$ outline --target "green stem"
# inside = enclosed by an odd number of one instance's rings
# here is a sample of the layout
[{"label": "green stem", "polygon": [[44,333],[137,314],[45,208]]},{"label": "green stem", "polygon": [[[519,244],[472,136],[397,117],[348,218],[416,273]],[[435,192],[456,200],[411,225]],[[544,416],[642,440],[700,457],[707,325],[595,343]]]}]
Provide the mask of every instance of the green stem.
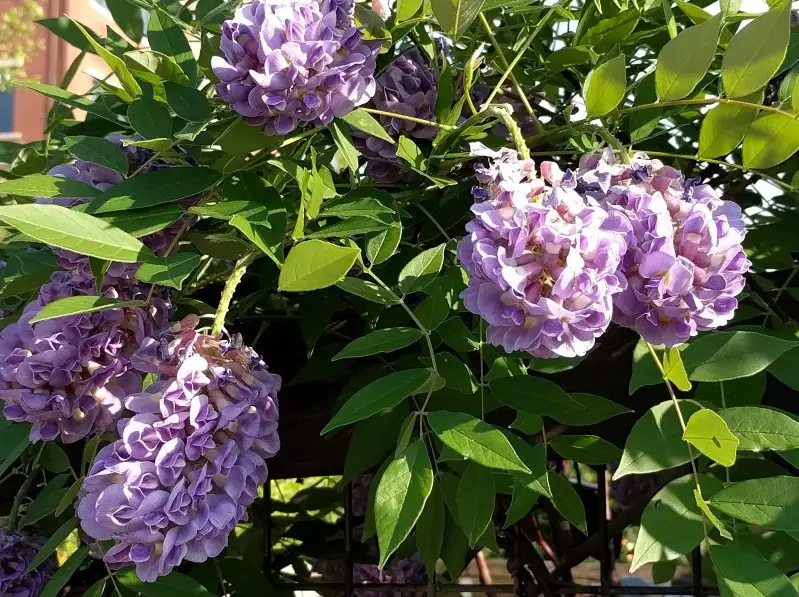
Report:
[{"label": "green stem", "polygon": [[530,153],[521,130],[513,118],[509,109],[503,106],[490,106],[483,109],[483,113],[492,116],[501,122],[508,130],[512,140],[516,146],[520,156],[523,159],[530,159]]},{"label": "green stem", "polygon": [[21,486],[14,499],[6,524],[6,528],[9,532],[15,530],[16,525],[19,518],[19,514],[22,502],[27,494],[27,493],[37,474],[39,469],[36,467],[28,474]]},{"label": "green stem", "polygon": [[701,98],[677,100],[644,104],[619,109],[618,113],[629,113],[643,110],[677,106],[698,105],[706,105],[718,103],[731,105],[776,113],[795,119],[799,118],[799,115],[790,113],[771,106],[765,106],[760,104],[739,100],[714,97],[716,98]]},{"label": "green stem", "polygon": [[448,131],[452,131],[456,130],[456,126],[448,125],[414,117],[371,108],[360,108],[365,112],[382,116],[404,120],[427,126],[437,127]]},{"label": "green stem", "polygon": [[261,250],[248,252],[237,261],[225,285],[219,301],[211,332],[213,334],[217,334],[221,333],[233,297],[236,289],[243,277],[249,265],[262,255]]},{"label": "green stem", "polygon": [[491,104],[494,98],[501,88],[505,81],[519,62],[524,54],[555,13],[559,7],[570,4],[571,0],[560,0],[557,4],[551,7],[544,17],[540,20],[531,34],[522,45],[514,58],[500,78],[486,102],[486,104]]},{"label": "green stem", "polygon": [[479,15],[481,22],[491,42],[497,53],[500,63],[508,74],[516,92],[529,115],[533,123],[536,135],[543,132],[543,128],[519,83],[512,71],[502,49],[502,46],[497,42],[490,25],[482,11]]},{"label": "green stem", "polygon": [[[644,340],[648,350],[658,369],[665,384],[673,404],[677,413],[680,425],[684,433],[686,429],[686,423],[678,399],[670,381],[667,379],[664,367],[652,345],[648,341]],[[696,456],[691,445],[686,442],[690,458],[690,461],[697,489],[701,492],[699,481],[698,473],[695,462]]]},{"label": "green stem", "polygon": [[690,160],[715,164],[731,168],[745,172],[750,172],[783,188],[789,191],[796,190],[790,184],[756,170],[748,169],[741,165],[720,160],[699,157],[687,154],[676,154],[667,152],[653,151],[642,149],[643,152],[652,157],[667,157]]}]

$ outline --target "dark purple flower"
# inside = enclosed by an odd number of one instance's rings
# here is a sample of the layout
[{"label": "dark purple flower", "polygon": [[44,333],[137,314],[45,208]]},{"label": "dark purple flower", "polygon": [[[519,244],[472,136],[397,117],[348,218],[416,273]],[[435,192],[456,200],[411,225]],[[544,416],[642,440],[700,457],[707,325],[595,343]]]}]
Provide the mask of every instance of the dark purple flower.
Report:
[{"label": "dark purple flower", "polygon": [[477,179],[483,186],[475,187],[474,219],[467,224],[468,235],[459,242],[458,252],[461,263],[470,276],[469,287],[460,294],[467,309],[483,318],[488,324],[486,338],[491,344],[503,347],[507,352],[524,351],[543,358],[583,356],[593,345],[595,341],[608,327],[612,314],[612,297],[625,287],[625,279],[616,272],[626,249],[624,235],[626,220],[612,217],[601,207],[575,193],[572,173],[562,173],[554,163],[542,163],[543,178],[537,178],[533,160],[519,160],[515,151],[506,148],[496,153],[475,143],[473,153],[493,158],[489,167],[477,165]]},{"label": "dark purple flower", "polygon": [[[41,288],[38,299],[26,306],[19,320],[0,331],[0,398],[4,403],[4,415],[8,420],[32,422],[31,441],[52,440],[60,436],[63,442],[73,442],[94,433],[111,429],[122,413],[123,398],[141,389],[142,376],[133,370],[130,359],[140,342],[166,324],[170,308],[167,295],[161,292],[155,294],[148,307],[115,309],[55,318],[31,324],[30,320],[49,302],[72,296],[96,294],[95,280],[75,272],[59,271]],[[114,280],[113,285],[107,280],[102,290],[105,297],[132,300],[145,298],[148,290],[126,280]]]},{"label": "dark purple flower", "polygon": [[219,97],[230,104],[249,124],[263,128],[266,134],[285,135],[304,123],[327,125],[336,117],[342,116],[368,101],[375,92],[375,59],[381,45],[379,41],[364,41],[360,29],[354,26],[351,0],[257,0],[236,10],[234,18],[223,23],[220,47],[223,55],[211,58],[213,71],[220,81],[216,88]]},{"label": "dark purple flower", "polygon": [[741,211],[737,204],[722,200],[714,189],[695,180],[686,180],[681,172],[639,153],[634,156],[631,164],[621,164],[610,151],[598,156],[584,156],[577,177],[578,187],[590,196],[606,205],[608,210],[626,217],[630,222],[626,240],[629,248],[622,261],[622,271],[628,280],[628,287],[614,298],[614,322],[636,329],[649,343],[671,346],[683,343],[700,332],[724,326],[732,319],[737,305],[736,296],[745,286],[745,275],[751,265],[743,250],[742,243],[746,232]]},{"label": "dark purple flower", "polygon": [[[418,52],[414,50],[391,63],[385,71],[377,77],[376,92],[369,105],[383,111],[410,116],[430,121],[436,122],[435,104],[437,97],[437,84],[435,75],[427,66]],[[352,135],[355,146],[366,159],[366,176],[379,183],[393,183],[408,177],[409,171],[404,161],[397,156],[396,145],[354,129]],[[422,125],[403,119],[384,116],[378,116],[379,120],[389,135],[396,139],[401,135],[421,139],[431,139],[437,134],[436,127]]]},{"label": "dark purple flower", "polygon": [[162,336],[142,342],[136,361],[143,371],[158,373],[160,379],[142,392],[130,392],[124,404],[134,415],[118,422],[119,439],[101,450],[84,482],[77,510],[83,530],[96,541],[113,540],[113,545],[103,557],[112,568],[135,565],[138,577],[147,582],[167,574],[184,560],[202,562],[220,554],[236,524],[246,519],[246,509],[254,500],[267,477],[266,461],[279,450],[277,396],[282,378],[268,372],[262,360],[250,349],[194,330],[199,319],[193,316],[173,325]]},{"label": "dark purple flower", "polygon": [[45,539],[32,537],[24,534],[11,533],[0,529],[0,595],[7,597],[36,597],[40,594],[54,572],[53,558],[49,558],[36,568],[26,573],[28,567],[40,549],[45,544]]}]

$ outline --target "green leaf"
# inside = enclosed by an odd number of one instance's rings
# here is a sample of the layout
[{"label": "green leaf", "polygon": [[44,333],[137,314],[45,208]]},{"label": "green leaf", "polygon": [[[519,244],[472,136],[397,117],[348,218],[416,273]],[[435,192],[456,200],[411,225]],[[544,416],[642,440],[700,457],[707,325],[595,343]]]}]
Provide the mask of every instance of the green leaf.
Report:
[{"label": "green leaf", "polygon": [[663,47],[658,57],[655,77],[657,92],[661,101],[679,100],[689,95],[705,75],[713,60],[718,40],[722,16],[719,14],[704,23],[685,29]]},{"label": "green leaf", "polygon": [[398,0],[395,19],[397,23],[410,19],[417,13],[423,2],[422,0]]},{"label": "green leaf", "polygon": [[144,302],[139,300],[129,301],[122,301],[118,299],[94,296],[74,296],[56,300],[44,306],[34,317],[30,319],[30,323],[34,323],[65,316],[83,313],[90,313],[102,311],[110,309],[143,306]]},{"label": "green leaf", "polygon": [[123,212],[114,212],[100,215],[99,218],[136,238],[140,238],[166,228],[183,216],[185,212],[181,206],[176,204],[161,204],[154,207]]},{"label": "green leaf", "polygon": [[738,449],[758,452],[764,450],[787,450],[799,448],[799,422],[784,413],[766,408],[752,407],[738,407],[721,410],[719,414],[726,423],[731,431],[740,441]]},{"label": "green leaf", "polygon": [[567,479],[560,475],[551,471],[547,471],[546,475],[551,489],[552,495],[551,499],[555,507],[562,516],[574,526],[587,535],[587,527],[585,517],[585,509],[582,500],[572,485]]},{"label": "green leaf", "polygon": [[[715,158],[731,153],[742,141],[746,132],[757,115],[757,111],[751,108],[726,104],[720,104],[708,112],[703,119],[700,131],[698,156],[704,158]],[[755,101],[760,101],[760,96]]]},{"label": "green leaf", "polygon": [[602,397],[596,395],[584,393],[574,393],[570,395],[572,400],[579,404],[581,408],[577,409],[567,409],[558,413],[557,420],[565,425],[574,426],[582,426],[593,425],[617,416],[633,412],[629,409],[617,403]]},{"label": "green leaf", "polygon": [[29,435],[31,426],[28,424],[14,424],[3,430],[3,437],[0,441],[0,445],[8,448],[0,452],[0,454],[3,459],[0,465],[0,475],[4,474],[16,461],[30,444]]},{"label": "green leaf", "polygon": [[159,577],[153,582],[144,582],[139,579],[134,568],[125,568],[115,573],[116,579],[126,588],[144,597],[186,597],[210,597],[214,596],[205,587],[192,577],[174,571],[166,576]]},{"label": "green leaf", "polygon": [[278,286],[279,290],[287,292],[294,292],[314,290],[331,286],[342,279],[354,264],[360,253],[359,248],[346,247],[319,240],[310,240],[295,245],[289,253],[279,277]]},{"label": "green leaf", "polygon": [[36,568],[51,556],[57,548],[78,526],[79,520],[76,518],[71,518],[65,522],[55,531],[51,535],[39,550],[34,558],[27,567],[26,573]]},{"label": "green leaf", "polygon": [[53,204],[28,204],[24,205],[10,205],[0,207],[0,219],[28,236],[49,245],[105,260],[132,263],[146,259],[151,254],[141,242],[123,231],[95,217]]},{"label": "green leaf", "polygon": [[766,113],[756,118],[749,127],[744,137],[743,144],[743,158],[745,167],[755,169],[767,169],[782,163],[799,150],[799,120],[786,114],[776,113]]},{"label": "green leaf", "polygon": [[[632,374],[630,379],[629,388],[629,394],[632,395],[640,388],[650,385],[660,385],[664,382],[662,376],[650,354],[645,340],[641,337],[634,348],[633,355]],[[655,350],[661,360],[664,352],[663,347],[655,347]]]},{"label": "green leaf", "polygon": [[148,23],[148,42],[151,48],[173,58],[181,68],[188,78],[191,85],[196,84],[198,76],[198,66],[185,35],[179,25],[164,11],[152,9]]},{"label": "green leaf", "polygon": [[719,584],[723,594],[733,597],[796,597],[797,591],[785,575],[775,566],[769,562],[755,549],[742,540],[738,540],[723,544],[709,544],[710,556],[715,568]]},{"label": "green leaf", "polygon": [[380,479],[375,496],[375,521],[380,551],[380,567],[384,566],[388,559],[407,537],[421,515],[433,487],[433,472],[425,443],[421,441],[417,441],[410,445],[403,455],[393,460],[388,466]]},{"label": "green leaf", "polygon": [[781,5],[761,15],[735,34],[728,46],[722,61],[721,72],[724,89],[729,97],[740,97],[753,93],[768,83],[785,58],[790,32],[790,2],[783,2]]},{"label": "green leaf", "polygon": [[446,344],[458,352],[469,352],[479,349],[479,343],[472,332],[468,329],[459,316],[455,316],[448,319],[439,325],[436,330]]},{"label": "green leaf", "polygon": [[440,487],[437,483],[432,490],[417,523],[415,532],[416,546],[423,561],[428,570],[433,570],[440,555],[444,539],[444,531],[446,515],[443,498]]},{"label": "green leaf", "polygon": [[83,483],[84,479],[85,478],[81,477],[76,479],[67,491],[62,497],[56,508],[54,513],[56,517],[59,517],[66,509],[72,505],[78,495]]},{"label": "green leaf", "polygon": [[383,140],[393,145],[396,144],[395,140],[388,134],[379,121],[375,119],[372,115],[361,108],[356,108],[340,118],[347,123],[347,124],[368,134]]},{"label": "green leaf", "polygon": [[142,264],[136,272],[136,278],[141,282],[166,286],[176,289],[181,290],[184,282],[199,265],[201,260],[200,255],[189,251],[185,251],[165,257],[158,258]]},{"label": "green leaf", "polygon": [[399,276],[399,286],[401,291],[405,294],[409,294],[423,289],[429,285],[436,277],[441,270],[443,264],[445,244],[442,244],[438,246],[424,251],[409,261],[401,270]]},{"label": "green leaf", "polygon": [[29,82],[16,82],[17,86],[29,89],[72,108],[83,110],[91,114],[112,122],[117,125],[127,123],[124,117],[111,111],[103,105],[84,97],[62,89],[56,86],[39,83]]},{"label": "green leaf", "polygon": [[230,224],[241,231],[245,236],[274,261],[278,263],[283,260],[287,223],[286,209],[278,192],[264,179],[257,175],[245,172],[238,173],[239,184],[234,187],[237,191],[237,197],[241,197],[250,205],[256,204],[260,205],[260,209],[254,212],[242,211],[231,215]]},{"label": "green leaf", "polygon": [[35,174],[20,178],[7,180],[0,182],[0,193],[24,197],[84,197],[89,198],[99,196],[102,192],[89,185],[73,179],[59,177],[40,174]]},{"label": "green leaf", "polygon": [[[598,48],[597,52],[602,53],[602,49],[609,49],[618,43],[624,42],[635,29],[639,22],[640,18],[640,13],[634,9],[630,9],[622,12],[614,16],[603,18],[595,25],[589,28],[579,40],[579,46],[591,46]],[[562,50],[569,49],[574,50],[577,48],[563,48]]]},{"label": "green leaf", "polygon": [[[656,493],[646,506],[643,512],[630,568],[631,573],[648,563],[673,560],[687,554],[698,545],[704,537],[705,530],[701,512],[694,498],[695,480],[693,475],[686,475],[670,482]],[[716,478],[708,475],[700,475],[700,486],[707,495],[712,495],[722,487],[722,483]]]},{"label": "green leaf", "polygon": [[362,217],[372,218],[383,223],[386,219],[385,214],[393,214],[394,210],[390,207],[386,206],[380,199],[387,202],[394,201],[390,195],[385,196],[373,189],[375,196],[362,192],[357,192],[351,193],[336,201],[326,203],[318,217],[333,216],[341,218]]},{"label": "green leaf", "polygon": [[111,52],[98,42],[93,35],[88,32],[79,22],[73,20],[73,24],[82,32],[95,51],[105,62],[116,77],[123,89],[122,96],[125,101],[129,102],[142,94],[141,88],[122,59]]},{"label": "green leaf", "polygon": [[210,118],[211,114],[211,107],[204,93],[194,88],[168,81],[164,81],[164,87],[168,104],[178,117],[191,122],[204,122]]},{"label": "green leaf", "polygon": [[731,540],[734,538],[721,520],[716,516],[702,496],[700,489],[695,487],[693,490],[695,501],[700,510],[704,515],[719,532],[723,538]]},{"label": "green leaf", "polygon": [[127,66],[135,76],[155,86],[163,86],[164,81],[169,81],[180,84],[184,84],[188,82],[187,76],[170,56],[151,50],[135,50],[124,53],[123,58]]},{"label": "green leaf", "polygon": [[87,213],[98,214],[126,210],[146,208],[199,194],[219,183],[222,178],[222,174],[208,168],[185,166],[175,166],[147,172],[125,180],[106,191],[90,203],[87,209]]},{"label": "green leaf", "polygon": [[140,43],[144,34],[144,23],[141,9],[136,5],[126,0],[105,0],[105,4],[112,16],[115,22],[126,35],[137,44]]},{"label": "green leaf", "polygon": [[765,390],[767,378],[765,371],[752,376],[723,382],[709,383],[701,383],[694,395],[694,399],[700,402],[708,402],[719,407],[753,406],[761,403]]},{"label": "green leaf", "polygon": [[433,12],[438,22],[453,41],[457,41],[466,31],[479,13],[486,0],[431,0],[431,4]]},{"label": "green leaf", "polygon": [[694,413],[688,421],[683,436],[683,440],[691,444],[706,456],[725,467],[730,467],[734,465],[736,459],[739,440],[730,430],[723,418],[710,409],[703,409]]},{"label": "green leaf", "polygon": [[683,360],[690,379],[698,381],[720,381],[750,376],[763,370],[788,350],[797,346],[796,342],[787,341],[773,336],[747,331],[729,331],[703,335],[692,342],[683,352]]},{"label": "green leaf", "polygon": [[457,579],[468,563],[467,554],[469,549],[468,540],[451,512],[447,511],[445,514],[445,523],[443,541],[441,552],[441,558],[449,574],[452,579]]},{"label": "green leaf", "polygon": [[395,444],[395,440],[408,410],[407,405],[401,404],[385,414],[373,416],[358,423],[354,428],[345,460],[342,482],[349,482],[379,462]]},{"label": "green leaf", "polygon": [[57,597],[60,591],[69,581],[88,555],[90,547],[86,545],[81,547],[71,555],[67,561],[59,568],[56,571],[40,594],[40,597]]},{"label": "green leaf", "polygon": [[389,291],[373,282],[359,278],[350,277],[346,277],[335,284],[337,287],[349,293],[360,297],[366,300],[380,304],[389,305],[398,304],[397,298]]},{"label": "green leaf", "polygon": [[359,168],[358,160],[360,153],[354,145],[348,132],[338,121],[334,121],[330,125],[329,129],[336,145],[347,166],[354,175],[357,175]]},{"label": "green leaf", "polygon": [[[40,19],[35,22],[44,27],[58,37],[73,46],[87,53],[97,54],[93,47],[86,39],[82,32],[76,27],[73,20],[65,16],[50,18]],[[102,41],[90,30],[88,30],[90,34],[94,36],[96,41]]]},{"label": "green leaf", "polygon": [[85,592],[83,597],[101,597],[104,595],[106,584],[106,579],[104,578],[94,584]]},{"label": "green leaf", "polygon": [[366,256],[373,265],[377,265],[387,260],[394,255],[401,240],[403,230],[401,225],[397,223],[369,238],[366,244]]},{"label": "green leaf", "polygon": [[411,412],[406,418],[401,427],[397,440],[395,451],[395,457],[399,457],[407,448],[416,428],[415,422],[416,423],[418,416],[418,412]]},{"label": "green leaf", "polygon": [[349,238],[358,235],[371,233],[384,230],[389,227],[390,223],[379,221],[373,218],[365,217],[353,217],[325,226],[318,231],[307,234],[307,238]]},{"label": "green leaf", "polygon": [[466,466],[464,473],[458,484],[456,499],[459,522],[469,541],[470,545],[474,546],[483,534],[490,523],[494,509],[494,503],[495,485],[493,473],[488,469],[473,462],[469,462]]},{"label": "green leaf", "polygon": [[663,360],[664,374],[664,378],[672,382],[680,391],[687,392],[691,390],[691,384],[689,380],[682,360],[680,351],[677,348],[671,347],[665,351]]},{"label": "green leaf", "polygon": [[[629,474],[641,474],[655,472],[684,464],[690,461],[689,449],[682,439],[682,429],[676,409],[671,401],[665,401],[651,408],[634,425],[627,439],[621,460],[613,478],[618,479]],[[679,400],[683,417],[688,418],[702,407],[692,400]]]},{"label": "green leaf", "polygon": [[769,529],[793,532],[799,532],[799,477],[777,476],[760,479],[753,479],[731,484],[716,494],[709,502],[713,507],[729,515],[754,525]]},{"label": "green leaf", "polygon": [[594,117],[604,116],[616,108],[624,98],[626,90],[626,67],[624,54],[620,54],[598,66],[590,72],[585,81],[583,92],[587,111],[589,116]]},{"label": "green leaf", "polygon": [[525,517],[532,509],[540,496],[537,492],[533,490],[526,484],[514,477],[513,484],[511,504],[507,511],[506,520],[503,528],[507,528]]},{"label": "green leaf", "polygon": [[55,270],[60,269],[57,258],[52,252],[46,251],[5,253],[7,265],[2,271],[2,287],[0,291],[0,299],[15,296],[36,290],[49,281],[52,274]]},{"label": "green leaf", "polygon": [[418,329],[403,327],[394,328],[378,329],[349,343],[345,348],[331,359],[334,361],[341,359],[362,357],[380,353],[391,352],[409,346],[422,338],[422,334]]},{"label": "green leaf", "polygon": [[530,473],[530,471],[521,460],[503,433],[490,425],[476,418],[466,414],[447,411],[436,411],[428,414],[428,421],[434,432],[444,444],[463,456],[487,467],[503,470]]},{"label": "green leaf", "polygon": [[335,429],[370,417],[384,410],[392,408],[417,391],[428,379],[431,372],[427,369],[412,369],[392,373],[369,384],[350,397],[320,433],[325,434]]},{"label": "green leaf", "polygon": [[78,159],[105,167],[118,172],[124,176],[128,174],[128,163],[127,158],[120,148],[114,143],[103,138],[82,136],[64,138],[69,153]]},{"label": "green leaf", "polygon": [[60,446],[52,442],[46,442],[43,447],[39,458],[39,462],[42,467],[47,470],[56,473],[61,473],[69,470],[70,466],[69,458]]},{"label": "green leaf", "polygon": [[533,435],[539,432],[543,429],[544,425],[543,419],[540,415],[523,412],[518,412],[515,420],[509,427],[513,429],[517,429],[526,435]]},{"label": "green leaf", "polygon": [[502,377],[491,381],[491,389],[494,396],[503,403],[519,411],[550,417],[560,421],[562,414],[574,411],[582,411],[584,407],[553,382],[544,378],[527,375],[522,376]]},{"label": "green leaf", "polygon": [[582,463],[594,465],[607,464],[616,460],[621,456],[622,452],[619,448],[603,439],[592,435],[562,435],[552,438],[550,444],[553,449],[564,458]]}]

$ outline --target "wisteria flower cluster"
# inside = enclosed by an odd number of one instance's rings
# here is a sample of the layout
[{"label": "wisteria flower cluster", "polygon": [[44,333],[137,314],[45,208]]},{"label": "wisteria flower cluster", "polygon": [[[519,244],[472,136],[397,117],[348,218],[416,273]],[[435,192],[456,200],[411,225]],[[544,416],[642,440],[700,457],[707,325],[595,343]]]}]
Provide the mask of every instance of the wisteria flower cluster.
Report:
[{"label": "wisteria flower cluster", "polygon": [[250,348],[197,331],[198,318],[191,316],[167,329],[160,337],[143,340],[134,360],[140,370],[158,374],[159,380],[142,392],[130,394],[124,404],[134,414],[118,423],[119,440],[101,449],[83,485],[77,511],[84,532],[98,541],[113,540],[113,544],[104,554],[105,561],[114,568],[135,565],[139,578],[147,582],[167,574],[184,560],[201,562],[222,552],[235,525],[246,519],[246,507],[252,503],[267,477],[266,461],[279,450],[277,394],[281,385],[281,377],[268,372],[262,360]]},{"label": "wisteria flower cluster", "polygon": [[697,178],[686,179],[681,172],[643,154],[635,154],[630,164],[622,164],[609,150],[602,154],[582,157],[576,177],[576,188],[587,197],[598,201],[611,212],[618,212],[629,220],[629,229],[625,236],[629,248],[622,261],[622,271],[628,282],[625,290],[615,297],[614,319],[618,324],[634,328],[650,343],[671,346],[683,343],[700,332],[724,326],[732,319],[737,305],[736,297],[745,286],[745,276],[751,265],[741,246],[746,232],[740,207],[735,202],[722,200],[714,189]]},{"label": "wisteria flower cluster", "polygon": [[582,158],[578,172],[563,171],[553,162],[542,162],[540,179],[531,160],[520,160],[514,150],[494,152],[475,146],[473,152],[493,158],[490,166],[477,165],[478,187],[473,188],[475,219],[467,224],[468,235],[459,243],[459,260],[470,275],[469,287],[461,294],[466,308],[488,322],[487,340],[509,351],[526,351],[539,357],[583,356],[612,321],[635,329],[650,343],[674,346],[701,332],[722,326],[731,319],[750,264],[741,246],[745,231],[740,208],[732,202],[721,200],[712,188],[684,178],[680,172],[638,153],[628,165],[618,161],[611,151]]},{"label": "wisteria flower cluster", "polygon": [[222,55],[212,58],[213,71],[220,81],[216,88],[218,96],[229,103],[249,124],[263,128],[267,134],[285,135],[304,123],[327,125],[336,117],[344,115],[368,101],[375,93],[375,61],[381,42],[363,40],[363,32],[354,24],[352,0],[257,0],[237,10],[234,18],[223,23],[221,42]]},{"label": "wisteria flower cluster", "polygon": [[[436,77],[421,57],[418,51],[414,50],[400,57],[390,64],[386,70],[377,77],[376,92],[370,103],[372,107],[384,111],[434,122],[436,121],[435,105],[438,93]],[[407,173],[403,160],[397,156],[396,145],[354,129],[352,135],[356,147],[367,160],[365,175],[378,183],[395,183],[402,179]],[[418,139],[432,139],[438,133],[433,125],[423,125],[397,117],[379,116],[380,121],[387,133],[395,139],[402,135]]]},{"label": "wisteria flower cluster", "polygon": [[7,597],[37,597],[54,573],[52,558],[47,559],[37,567],[26,573],[27,569],[40,549],[46,543],[44,539],[23,534],[10,532],[0,529],[0,595]]},{"label": "wisteria flower cluster", "polygon": [[541,357],[570,357],[584,355],[607,328],[612,318],[613,296],[623,290],[626,282],[617,270],[627,248],[623,217],[614,217],[596,204],[589,204],[569,186],[567,179],[553,163],[542,164],[543,178],[538,178],[533,160],[522,160],[510,148],[494,152],[482,146],[473,146],[474,153],[494,158],[489,166],[476,166],[477,179],[483,186],[474,187],[473,220],[467,224],[468,235],[460,241],[458,252],[461,263],[470,275],[469,287],[461,294],[466,309],[481,316],[489,324],[485,335],[488,341],[509,351],[526,351]]},{"label": "wisteria flower cluster", "polygon": [[[170,309],[168,294],[156,292],[147,307],[120,308],[60,317],[33,323],[29,322],[46,304],[66,297],[97,294],[95,280],[78,272],[59,271],[41,288],[37,299],[26,306],[20,319],[0,332],[0,398],[4,403],[4,416],[11,421],[26,421],[32,424],[30,435],[32,441],[60,439],[67,444],[97,432],[113,429],[114,423],[122,414],[124,397],[141,390],[142,376],[132,369],[131,357],[142,341],[167,323]],[[105,278],[102,296],[124,300],[140,300],[146,297],[148,290],[131,281]]]}]

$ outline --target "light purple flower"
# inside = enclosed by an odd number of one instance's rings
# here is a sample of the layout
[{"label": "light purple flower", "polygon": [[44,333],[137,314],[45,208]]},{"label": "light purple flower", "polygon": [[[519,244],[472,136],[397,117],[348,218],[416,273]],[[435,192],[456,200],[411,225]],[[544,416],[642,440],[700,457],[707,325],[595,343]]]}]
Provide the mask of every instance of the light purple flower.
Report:
[{"label": "light purple flower", "polygon": [[0,530],[0,595],[7,597],[36,597],[40,594],[54,572],[53,558],[49,558],[39,566],[27,573],[25,572],[39,550],[45,544],[45,539]]},{"label": "light purple flower", "polygon": [[[12,421],[32,423],[31,441],[62,439],[65,443],[73,442],[94,433],[111,429],[122,413],[123,399],[141,388],[142,376],[131,368],[131,357],[138,344],[167,322],[170,308],[167,295],[162,292],[155,293],[148,307],[122,308],[55,318],[31,324],[30,320],[48,303],[65,297],[97,294],[95,280],[75,272],[58,272],[52,274],[50,281],[41,288],[37,299],[26,306],[19,320],[0,331],[0,399],[4,404],[4,417]],[[106,280],[102,296],[124,300],[144,299],[148,290],[126,280]]]},{"label": "light purple flower", "polygon": [[236,10],[234,18],[223,23],[220,48],[223,55],[211,58],[213,71],[220,81],[216,88],[219,97],[230,104],[249,124],[263,128],[266,134],[285,135],[304,123],[327,125],[336,117],[342,116],[368,101],[375,92],[375,61],[381,42],[363,40],[361,30],[354,26],[351,0],[256,0]]},{"label": "light purple flower", "polygon": [[[394,60],[377,79],[376,92],[369,105],[380,110],[436,122],[435,106],[437,97],[437,83],[435,75],[425,63],[418,51],[414,50]],[[408,177],[409,172],[403,160],[397,156],[396,145],[354,129],[352,135],[355,146],[366,159],[366,176],[376,182],[385,183],[394,183]],[[436,127],[423,125],[403,119],[384,116],[378,116],[379,120],[389,135],[396,139],[401,135],[419,139],[432,139],[437,133]]]},{"label": "light purple flower", "polygon": [[491,157],[490,166],[476,165],[477,180],[482,184],[472,190],[475,200],[472,210],[475,218],[466,225],[467,235],[459,243],[458,252],[461,263],[470,276],[469,286],[461,295],[466,309],[481,316],[488,324],[486,338],[491,344],[503,347],[507,352],[524,351],[543,358],[583,356],[594,344],[596,339],[607,329],[612,317],[612,297],[625,288],[625,279],[618,272],[619,263],[626,250],[624,235],[628,222],[622,217],[612,217],[594,201],[586,200],[574,190],[575,183],[572,172],[563,173],[554,163],[542,163],[543,178],[538,178],[533,160],[519,160],[515,151],[506,149],[494,152],[476,143],[472,148],[473,154]]},{"label": "light purple flower", "polygon": [[697,179],[685,179],[682,173],[642,154],[635,154],[630,165],[619,163],[610,151],[598,156],[584,156],[577,174],[578,189],[630,220],[630,226],[626,238],[629,249],[622,262],[622,270],[628,281],[628,287],[615,297],[614,322],[636,329],[649,343],[676,346],[701,332],[724,326],[732,319],[737,303],[736,296],[745,286],[745,275],[751,265],[743,250],[742,243],[746,232],[740,208],[734,202],[722,200],[712,187],[698,183]]},{"label": "light purple flower", "polygon": [[77,510],[84,532],[98,541],[113,540],[113,545],[105,552],[104,559],[113,568],[135,565],[138,577],[147,582],[167,574],[183,561],[201,562],[221,554],[235,525],[246,519],[246,509],[258,495],[258,489],[267,479],[266,461],[279,450],[277,396],[282,378],[268,372],[262,360],[249,348],[196,331],[197,317],[189,317],[158,336],[142,342],[136,361],[142,371],[158,374],[160,379],[142,392],[131,392],[124,404],[134,415],[118,422],[119,440],[101,449],[82,487]]}]

